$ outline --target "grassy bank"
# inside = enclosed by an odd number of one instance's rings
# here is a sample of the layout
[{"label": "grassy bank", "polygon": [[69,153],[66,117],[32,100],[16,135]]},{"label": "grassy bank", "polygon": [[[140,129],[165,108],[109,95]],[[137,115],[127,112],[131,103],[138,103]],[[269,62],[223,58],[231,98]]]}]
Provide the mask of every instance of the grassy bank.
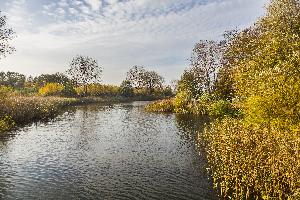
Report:
[{"label": "grassy bank", "polygon": [[56,116],[64,107],[80,103],[79,99],[72,98],[52,97],[44,97],[32,96],[28,97],[24,96],[14,96],[12,97],[8,97],[0,103],[0,132],[6,132],[11,130],[15,128],[16,126],[21,125],[35,121],[42,120]]},{"label": "grassy bank", "polygon": [[160,100],[152,102],[146,105],[145,109],[150,112],[171,112],[179,114],[188,114],[202,116],[209,116],[212,118],[222,118],[228,116],[232,117],[239,115],[239,109],[235,105],[230,102],[223,100],[215,100],[212,98],[203,96],[198,99],[191,100],[191,99],[188,100],[180,95],[176,95],[176,97],[168,99]]}]

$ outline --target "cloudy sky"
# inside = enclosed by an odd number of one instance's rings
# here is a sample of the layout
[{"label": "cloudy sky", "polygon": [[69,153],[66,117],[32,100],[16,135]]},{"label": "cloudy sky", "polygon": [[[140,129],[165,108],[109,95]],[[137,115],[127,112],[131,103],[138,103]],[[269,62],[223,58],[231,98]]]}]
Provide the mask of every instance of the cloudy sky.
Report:
[{"label": "cloudy sky", "polygon": [[225,30],[239,29],[249,26],[264,13],[264,6],[268,0],[0,0],[0,9],[8,18],[8,25],[18,34],[12,43],[18,49],[15,53],[0,61],[0,71],[15,71],[27,74],[38,75],[44,73],[64,72],[73,57],[79,54],[96,58],[103,69],[103,82],[118,84],[125,78],[126,71],[133,65],[142,65],[157,71],[166,78],[167,82],[174,79],[178,79],[183,70],[189,65],[188,59],[194,44],[201,39],[219,39]]}]

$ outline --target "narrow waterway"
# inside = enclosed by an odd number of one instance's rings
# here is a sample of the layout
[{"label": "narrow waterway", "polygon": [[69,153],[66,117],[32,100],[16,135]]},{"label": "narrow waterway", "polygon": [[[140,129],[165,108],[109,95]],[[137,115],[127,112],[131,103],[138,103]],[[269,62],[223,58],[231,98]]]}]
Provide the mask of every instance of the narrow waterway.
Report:
[{"label": "narrow waterway", "polygon": [[201,124],[198,119],[196,124],[192,119],[179,117],[172,114],[155,114],[145,112],[141,102],[123,104],[105,105],[91,105],[74,107],[64,114],[49,122],[36,124],[22,129],[10,136],[2,137],[0,141],[0,199],[168,199],[217,199],[205,169],[206,165],[205,159],[198,154],[195,145],[195,133]]}]

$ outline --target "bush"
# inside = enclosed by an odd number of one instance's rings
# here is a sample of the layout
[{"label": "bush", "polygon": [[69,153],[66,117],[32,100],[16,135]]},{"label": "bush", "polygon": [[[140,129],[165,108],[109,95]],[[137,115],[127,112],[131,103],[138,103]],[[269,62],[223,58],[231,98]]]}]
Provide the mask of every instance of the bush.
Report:
[{"label": "bush", "polygon": [[234,109],[231,102],[224,100],[219,100],[211,103],[208,107],[208,112],[210,116],[218,117],[222,117],[229,116],[231,117],[239,115],[238,114],[238,110]]},{"label": "bush", "polygon": [[18,89],[17,92],[18,93],[22,95],[32,95],[38,92],[37,88],[35,87],[23,87],[25,88]]},{"label": "bush", "polygon": [[6,116],[0,119],[0,133],[9,131],[10,130],[15,126],[15,123],[13,119],[9,116]]},{"label": "bush", "polygon": [[174,110],[174,108],[173,99],[164,99],[166,100],[162,100],[158,101],[148,104],[145,108],[147,111],[154,112],[173,112]]},{"label": "bush", "polygon": [[64,97],[73,97],[77,96],[77,93],[73,86],[70,84],[66,84],[65,86],[64,84],[64,89],[61,91],[63,92],[61,92]]},{"label": "bush", "polygon": [[190,106],[190,104],[192,100],[191,94],[189,92],[185,91],[178,92],[174,99],[174,109],[175,113],[182,114],[186,114],[191,113]]},{"label": "bush", "polygon": [[[300,199],[300,176],[299,172],[300,166],[300,155],[299,151],[300,141],[300,129],[292,131],[291,129],[273,128],[257,125],[247,125],[240,120],[227,118],[226,119],[212,123],[210,127],[205,130],[204,139],[207,143],[206,149],[213,179],[216,187],[220,189],[223,196],[229,199]],[[199,134],[199,141],[203,141],[201,134]]]},{"label": "bush", "polygon": [[47,83],[45,86],[39,89],[39,94],[41,94],[43,96],[54,96],[61,95],[63,90],[66,88],[61,84],[57,83]]},{"label": "bush", "polygon": [[213,101],[212,96],[210,94],[206,93],[202,95],[193,103],[193,109],[191,108],[193,114],[200,115],[205,116],[203,115],[207,115],[209,114],[208,109],[211,104]]}]

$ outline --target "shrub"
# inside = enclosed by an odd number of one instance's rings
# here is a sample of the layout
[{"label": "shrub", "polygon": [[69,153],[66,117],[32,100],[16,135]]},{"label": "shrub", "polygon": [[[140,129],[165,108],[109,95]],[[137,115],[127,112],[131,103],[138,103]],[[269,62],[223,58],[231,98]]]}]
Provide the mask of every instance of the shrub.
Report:
[{"label": "shrub", "polygon": [[39,94],[41,94],[43,96],[52,96],[61,95],[62,93],[62,92],[65,88],[62,84],[56,83],[47,83],[45,86],[39,89]]},{"label": "shrub", "polygon": [[9,94],[13,92],[13,88],[8,86],[0,86],[0,98],[4,98],[8,96]]},{"label": "shrub", "polygon": [[231,117],[239,115],[238,114],[238,110],[234,108],[233,107],[231,102],[224,100],[216,100],[218,101],[213,101],[208,107],[208,112],[210,116],[218,117],[222,117],[229,116]]},{"label": "shrub", "polygon": [[191,112],[190,107],[190,103],[192,100],[191,94],[189,92],[185,91],[178,92],[174,99],[174,111],[179,114],[187,114]]},{"label": "shrub", "polygon": [[145,108],[147,111],[156,112],[173,112],[174,110],[174,108],[173,99],[164,99],[166,100],[162,100],[158,101],[148,104]]},{"label": "shrub", "polygon": [[205,93],[199,97],[193,104],[192,108],[191,109],[193,114],[200,115],[208,115],[209,113],[208,114],[208,109],[213,100],[212,101],[212,96],[210,94],[206,93]]},{"label": "shrub", "polygon": [[64,85],[64,88],[61,92],[64,97],[73,97],[77,96],[77,93],[73,86],[71,84],[68,84]]},{"label": "shrub", "polygon": [[18,93],[22,95],[32,95],[38,92],[37,88],[35,87],[23,87],[25,88],[21,88],[17,90],[17,94]]},{"label": "shrub", "polygon": [[0,119],[0,133],[8,131],[12,129],[15,125],[15,123],[13,119],[9,116],[6,116]]},{"label": "shrub", "polygon": [[[300,142],[300,129],[292,131],[291,129],[273,128],[257,125],[247,125],[241,121],[236,119],[225,118],[224,120],[215,122],[211,124],[210,128],[206,128],[204,134],[204,140],[208,143],[206,148],[213,178],[216,187],[220,188],[222,196],[231,199],[300,199],[300,176],[299,172],[300,166],[300,154],[299,150]],[[199,133],[199,141],[203,139],[202,135]]]}]

